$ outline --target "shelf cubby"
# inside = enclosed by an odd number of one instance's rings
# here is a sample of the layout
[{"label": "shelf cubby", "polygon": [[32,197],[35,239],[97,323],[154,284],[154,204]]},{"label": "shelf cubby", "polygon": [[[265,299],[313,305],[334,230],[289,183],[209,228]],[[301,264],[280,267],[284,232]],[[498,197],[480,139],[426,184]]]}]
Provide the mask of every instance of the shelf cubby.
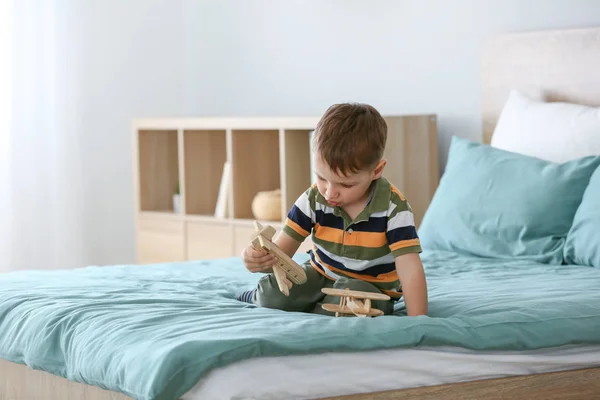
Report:
[{"label": "shelf cubby", "polygon": [[311,161],[310,136],[312,130],[286,129],[282,131],[282,149],[286,156],[282,164],[284,171],[283,176],[282,201],[282,216],[284,218],[296,200],[311,184]]},{"label": "shelf cubby", "polygon": [[183,144],[185,180],[185,209],[187,215],[214,215],[218,197],[224,165],[227,159],[226,130],[183,130]]},{"label": "shelf cubby", "polygon": [[281,188],[279,139],[279,130],[272,130],[232,130],[232,168],[234,185],[233,190],[233,217],[240,219],[249,219],[253,218],[251,206],[256,193],[263,191],[269,191]]},{"label": "shelf cubby", "polygon": [[140,130],[138,138],[138,156],[140,206],[142,211],[150,211],[173,212],[173,195],[177,187],[179,178],[178,135],[176,130]]}]

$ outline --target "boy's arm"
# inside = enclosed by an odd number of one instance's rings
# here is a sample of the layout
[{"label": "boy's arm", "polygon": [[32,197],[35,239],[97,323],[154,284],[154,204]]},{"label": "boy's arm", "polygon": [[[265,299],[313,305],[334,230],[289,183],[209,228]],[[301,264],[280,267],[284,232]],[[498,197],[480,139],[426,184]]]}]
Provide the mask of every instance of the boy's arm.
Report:
[{"label": "boy's arm", "polygon": [[[313,189],[309,188],[298,198],[288,213],[288,214],[282,229],[273,239],[273,243],[291,258],[294,256],[302,243],[309,235],[315,223],[314,218],[314,211],[312,210],[310,196]],[[272,272],[272,268],[270,268],[264,272]]]},{"label": "boy's arm", "polygon": [[313,189],[309,188],[296,200],[287,215],[287,217],[281,231],[274,239],[275,244],[278,246],[290,257],[294,255],[300,246],[309,235],[315,225],[315,215],[313,207],[314,199]]},{"label": "boy's arm", "polygon": [[395,257],[395,264],[397,273],[401,284],[407,312],[408,316],[426,315],[428,311],[428,297],[426,280],[422,264],[418,253],[409,253]]},{"label": "boy's arm", "polygon": [[426,280],[424,271],[419,254],[422,251],[411,207],[407,200],[396,188],[392,186],[392,193],[390,199],[390,207],[388,211],[387,230],[386,234],[390,249],[394,257],[396,270],[401,286],[408,316],[426,315],[428,311],[428,297]]},{"label": "boy's arm", "polygon": [[276,236],[273,241],[279,248],[291,258],[294,256],[301,244],[301,242],[299,242],[286,233],[283,229]]}]

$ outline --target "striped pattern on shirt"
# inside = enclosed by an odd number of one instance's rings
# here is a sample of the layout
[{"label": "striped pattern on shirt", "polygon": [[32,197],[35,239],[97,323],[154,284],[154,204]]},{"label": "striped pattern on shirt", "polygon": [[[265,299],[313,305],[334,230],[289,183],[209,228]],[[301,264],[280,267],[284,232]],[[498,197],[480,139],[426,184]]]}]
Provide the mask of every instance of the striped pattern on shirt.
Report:
[{"label": "striped pattern on shirt", "polygon": [[397,298],[400,288],[395,266],[395,257],[410,253],[420,253],[421,249],[414,222],[414,216],[407,200],[402,193],[384,178],[379,178],[372,186],[371,198],[365,209],[352,221],[342,208],[330,206],[315,185],[305,191],[296,201],[289,212],[283,229],[288,235],[301,242],[311,234],[314,247],[309,252],[311,265],[327,278],[335,280],[342,276],[358,279],[372,283],[385,293]]}]

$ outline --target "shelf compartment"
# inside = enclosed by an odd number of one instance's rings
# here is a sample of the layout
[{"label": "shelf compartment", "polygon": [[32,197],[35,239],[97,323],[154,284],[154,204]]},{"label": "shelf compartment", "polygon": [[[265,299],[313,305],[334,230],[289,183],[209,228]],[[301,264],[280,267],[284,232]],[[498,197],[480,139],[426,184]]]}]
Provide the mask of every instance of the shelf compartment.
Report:
[{"label": "shelf compartment", "polygon": [[184,130],[183,134],[184,140],[185,201],[186,215],[214,215],[218,197],[224,165],[227,159],[226,130]]},{"label": "shelf compartment", "polygon": [[233,218],[252,219],[253,217],[251,206],[254,197],[258,192],[275,190],[281,188],[279,138],[279,130],[232,130],[232,155],[233,183]]},{"label": "shelf compartment", "polygon": [[187,252],[187,260],[196,260],[231,257],[232,251],[232,227],[229,223],[215,222],[190,222],[186,222]]},{"label": "shelf compartment", "polygon": [[283,165],[284,171],[283,175],[282,206],[282,216],[285,217],[292,206],[299,196],[311,186],[311,149],[310,142],[312,130],[282,130],[282,147],[286,156]]},{"label": "shelf compartment", "polygon": [[138,262],[142,264],[147,264],[184,261],[186,258],[184,252],[184,234],[183,221],[148,215],[144,215],[139,217],[138,226],[137,244],[138,252]]},{"label": "shelf compartment", "polygon": [[178,137],[177,130],[140,130],[138,134],[140,207],[142,211],[162,211],[173,212],[174,208],[173,201],[173,196],[178,185],[179,177]]}]

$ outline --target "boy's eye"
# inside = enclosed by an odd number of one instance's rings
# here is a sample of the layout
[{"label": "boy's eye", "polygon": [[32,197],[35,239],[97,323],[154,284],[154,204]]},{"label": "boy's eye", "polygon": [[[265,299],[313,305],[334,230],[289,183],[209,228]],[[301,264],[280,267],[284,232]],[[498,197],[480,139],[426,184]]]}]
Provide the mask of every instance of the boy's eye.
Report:
[{"label": "boy's eye", "polygon": [[[356,185],[353,183],[349,184],[345,184],[341,183],[339,185],[344,188],[350,188],[354,186]],[[326,181],[323,177],[316,175],[317,180],[322,182]]]}]

